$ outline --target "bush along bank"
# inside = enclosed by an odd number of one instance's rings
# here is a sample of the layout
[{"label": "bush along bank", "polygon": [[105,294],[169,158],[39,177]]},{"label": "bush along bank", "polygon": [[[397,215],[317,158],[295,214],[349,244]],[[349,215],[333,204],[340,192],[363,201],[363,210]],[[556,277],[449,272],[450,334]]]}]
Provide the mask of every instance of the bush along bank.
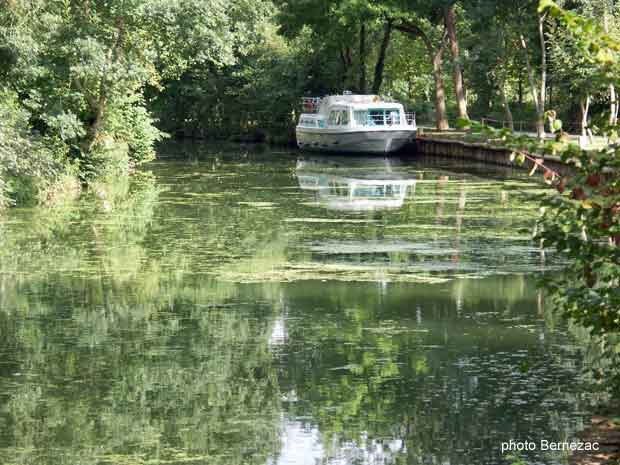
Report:
[{"label": "bush along bank", "polygon": [[88,142],[89,148],[81,138],[86,134],[79,127],[74,116],[67,113],[52,117],[44,121],[21,105],[16,93],[2,89],[0,93],[0,209],[11,206],[52,205],[76,198],[85,187],[94,183],[106,183],[130,174],[135,166],[154,157],[153,144],[164,136],[152,125],[152,120],[144,108],[136,107],[123,108],[106,124],[113,130],[98,134],[96,141]]},{"label": "bush along bank", "polygon": [[225,66],[231,66],[256,43],[262,40],[258,30],[271,13],[268,4],[229,1],[217,8],[202,0],[175,1],[151,0],[93,2],[33,0],[19,1],[6,2],[0,10],[0,154],[0,199],[5,206],[47,201],[77,192],[77,186],[86,186],[130,173],[134,166],[154,158],[154,144],[164,136],[147,109],[146,94],[151,100],[164,89],[164,84],[176,83],[190,69],[209,69],[215,71]]}]

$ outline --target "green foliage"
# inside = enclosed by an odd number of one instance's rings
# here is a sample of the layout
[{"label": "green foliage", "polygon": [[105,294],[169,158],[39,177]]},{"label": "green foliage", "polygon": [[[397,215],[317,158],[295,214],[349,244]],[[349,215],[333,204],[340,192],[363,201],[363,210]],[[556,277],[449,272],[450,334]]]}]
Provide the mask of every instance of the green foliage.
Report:
[{"label": "green foliage", "polygon": [[[545,202],[545,213],[540,222],[537,237],[547,247],[552,247],[570,259],[570,264],[560,276],[547,280],[547,285],[556,302],[570,318],[591,329],[594,334],[606,334],[620,331],[620,150],[615,144],[595,152],[586,152],[571,145],[560,153],[562,160],[574,168],[573,172],[557,181],[556,186],[558,193]],[[620,65],[620,43],[613,39],[598,25],[593,21],[561,9],[551,2],[541,2],[541,7],[549,10],[570,32],[583,57],[592,64],[598,79],[605,84],[610,82],[609,70],[617,70]],[[556,131],[561,130],[561,121],[554,120],[552,128]]]},{"label": "green foliage", "polygon": [[152,99],[152,105],[163,129],[171,134],[213,138],[239,137],[252,140],[263,140],[277,136],[286,144],[292,137],[298,109],[299,96],[306,94],[325,94],[337,85],[337,62],[329,57],[329,50],[308,31],[304,30],[297,38],[287,41],[277,34],[273,25],[264,22],[262,35],[257,37],[252,47],[248,47],[247,55],[239,56],[236,63],[217,70],[207,66],[197,65],[186,71],[178,81],[166,82],[166,90]]},{"label": "green foliage", "polygon": [[123,102],[118,108],[112,108],[106,126],[109,132],[117,135],[117,139],[124,141],[127,145],[129,159],[134,166],[155,159],[155,144],[167,136],[156,127],[156,121],[145,106],[141,96],[136,96],[134,99]]},{"label": "green foliage", "polygon": [[557,183],[558,194],[545,203],[546,213],[541,221],[538,236],[546,247],[553,247],[570,259],[571,265],[565,269],[562,276],[547,281],[547,286],[555,297],[556,302],[569,317],[590,328],[595,334],[620,331],[620,213],[620,158],[616,148],[610,147],[593,154],[575,149],[565,150],[561,155],[563,160],[577,168],[572,175],[563,178]]},{"label": "green foliage", "polygon": [[125,173],[135,164],[150,160],[154,157],[154,144],[164,136],[156,127],[143,98],[144,88],[161,89],[161,80],[177,78],[192,66],[230,66],[236,61],[236,53],[244,50],[242,43],[255,32],[254,27],[263,12],[265,4],[236,0],[225,1],[199,0],[186,1],[150,0],[94,2],[33,0],[17,0],[4,4],[0,12],[0,59],[4,65],[0,74],[0,85],[14,89],[16,111],[27,111],[32,134],[22,136],[36,139],[35,130],[40,134],[41,145],[48,150],[59,149],[79,170],[80,179],[89,183],[94,177]]},{"label": "green foliage", "polygon": [[16,93],[0,88],[0,207],[16,203],[33,203],[46,198],[47,194],[51,192],[64,175],[69,175],[74,171],[67,161],[63,145],[53,138],[33,134],[30,124],[31,114],[19,105]]}]

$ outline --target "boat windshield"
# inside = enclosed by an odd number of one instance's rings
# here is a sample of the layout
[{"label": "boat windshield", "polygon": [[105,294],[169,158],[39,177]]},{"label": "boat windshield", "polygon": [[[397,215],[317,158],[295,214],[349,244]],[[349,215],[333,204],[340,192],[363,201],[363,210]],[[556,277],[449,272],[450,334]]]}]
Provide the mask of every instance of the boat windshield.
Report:
[{"label": "boat windshield", "polygon": [[354,117],[357,125],[366,126],[400,125],[401,123],[400,112],[398,108],[374,108],[366,110],[358,110],[354,111]]}]

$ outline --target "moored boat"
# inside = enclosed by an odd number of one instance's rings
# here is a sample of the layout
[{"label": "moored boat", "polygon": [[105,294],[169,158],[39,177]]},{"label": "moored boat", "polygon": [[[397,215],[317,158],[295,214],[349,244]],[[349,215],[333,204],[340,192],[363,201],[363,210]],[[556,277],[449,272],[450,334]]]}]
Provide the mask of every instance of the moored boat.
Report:
[{"label": "moored boat", "polygon": [[415,118],[408,118],[401,103],[386,101],[376,95],[356,95],[346,93],[342,95],[334,95],[321,98],[305,98],[301,100],[305,110],[300,116],[296,131],[298,147],[305,150],[353,153],[387,153],[396,151],[415,138],[416,128]]}]

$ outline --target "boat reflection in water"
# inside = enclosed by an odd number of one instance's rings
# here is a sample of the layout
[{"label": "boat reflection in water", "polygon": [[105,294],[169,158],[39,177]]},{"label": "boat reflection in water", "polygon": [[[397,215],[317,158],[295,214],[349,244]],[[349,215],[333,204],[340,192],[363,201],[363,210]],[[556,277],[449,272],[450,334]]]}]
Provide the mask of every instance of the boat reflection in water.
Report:
[{"label": "boat reflection in water", "polygon": [[395,161],[387,158],[365,157],[336,157],[330,156],[322,157],[316,156],[297,159],[296,173],[301,189],[314,191],[318,202],[329,210],[352,211],[364,211],[399,208],[403,205],[405,198],[410,187],[415,192],[415,180],[411,174],[393,172],[392,166]]}]

